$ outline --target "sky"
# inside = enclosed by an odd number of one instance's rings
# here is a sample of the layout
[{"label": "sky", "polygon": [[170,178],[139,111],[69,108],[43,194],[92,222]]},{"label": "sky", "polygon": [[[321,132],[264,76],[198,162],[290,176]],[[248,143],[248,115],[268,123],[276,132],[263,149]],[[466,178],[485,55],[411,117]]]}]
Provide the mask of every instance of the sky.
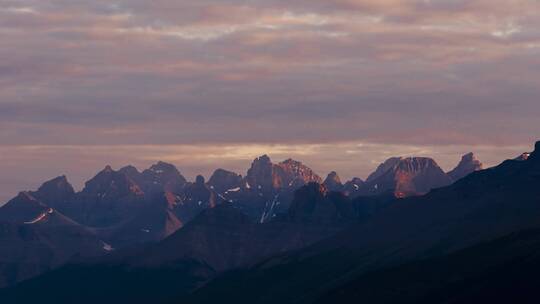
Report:
[{"label": "sky", "polygon": [[142,169],[159,160],[173,162],[189,180],[200,172],[208,177],[215,168],[221,167],[244,173],[255,156],[269,154],[276,162],[290,157],[303,161],[322,175],[334,169],[345,179],[357,176],[364,178],[387,157],[401,155],[433,156],[445,170],[453,168],[463,153],[474,151],[488,167],[531,149],[540,136],[540,0],[222,0],[218,1],[146,0],[95,1],[71,0],[0,0],[0,202],[22,190],[35,189],[42,181],[65,173],[77,188],[107,164],[117,167],[131,163]]}]

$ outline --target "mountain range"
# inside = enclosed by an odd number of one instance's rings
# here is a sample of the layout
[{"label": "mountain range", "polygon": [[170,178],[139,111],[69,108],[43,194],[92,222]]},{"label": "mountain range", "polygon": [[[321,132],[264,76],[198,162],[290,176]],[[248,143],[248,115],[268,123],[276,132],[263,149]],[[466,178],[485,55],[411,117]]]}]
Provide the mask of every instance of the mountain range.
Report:
[{"label": "mountain range", "polygon": [[[64,176],[46,182],[36,191],[23,192],[0,209],[0,222],[4,226],[0,240],[4,252],[0,266],[0,284],[11,287],[0,290],[0,298],[9,303],[31,303],[43,290],[52,291],[50,299],[57,303],[107,303],[128,302],[208,303],[218,301],[245,303],[342,303],[361,301],[381,303],[393,294],[357,293],[364,283],[383,279],[393,282],[389,273],[408,271],[417,265],[433,265],[444,267],[444,263],[477,251],[487,242],[502,244],[508,235],[535,228],[540,209],[535,203],[540,197],[533,185],[540,180],[538,144],[532,154],[485,170],[473,154],[464,155],[457,167],[446,174],[432,159],[417,157],[396,157],[385,161],[364,181],[358,178],[343,183],[336,172],[331,172],[324,180],[305,165],[290,159],[274,165],[267,155],[255,159],[245,176],[222,169],[217,169],[207,182],[199,175],[194,182],[187,181],[173,165],[160,162],[141,172],[130,165],[117,171],[108,166],[85,184],[84,189],[76,193]],[[387,302],[405,303],[423,300],[449,286],[429,285],[399,302],[397,294]]]}]

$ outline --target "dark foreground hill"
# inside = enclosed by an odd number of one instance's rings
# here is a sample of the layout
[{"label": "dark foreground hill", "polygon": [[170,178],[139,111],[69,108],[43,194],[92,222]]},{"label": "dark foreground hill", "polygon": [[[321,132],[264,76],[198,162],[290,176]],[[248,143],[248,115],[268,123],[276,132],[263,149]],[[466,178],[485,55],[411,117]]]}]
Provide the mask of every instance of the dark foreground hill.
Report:
[{"label": "dark foreground hill", "polygon": [[[538,303],[540,278],[537,274],[540,270],[540,228],[516,232],[489,242],[482,243],[451,254],[371,271],[350,278],[346,283],[330,286],[315,297],[300,298],[293,303],[339,304],[358,303],[383,304],[389,303],[400,304],[479,303]],[[232,272],[220,280],[210,284],[187,299],[173,301],[170,303],[209,303],[220,299],[227,303],[233,299],[237,303],[270,303],[273,299],[269,291],[276,291],[274,281],[282,279],[280,272],[287,270],[274,267],[262,273]],[[319,265],[305,263],[304,267],[315,267]],[[329,259],[338,257],[327,254]]]},{"label": "dark foreground hill", "polygon": [[420,261],[367,273],[329,291],[318,299],[315,303],[370,303],[374,304],[391,303],[431,304],[440,303],[537,303],[540,293],[538,289],[540,265],[540,229],[522,231],[465,249],[449,255]]}]

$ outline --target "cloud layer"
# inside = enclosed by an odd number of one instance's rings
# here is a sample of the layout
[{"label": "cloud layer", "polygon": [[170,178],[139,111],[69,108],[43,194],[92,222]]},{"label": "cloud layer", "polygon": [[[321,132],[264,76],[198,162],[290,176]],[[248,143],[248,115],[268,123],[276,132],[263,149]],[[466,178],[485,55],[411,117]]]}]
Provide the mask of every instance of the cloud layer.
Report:
[{"label": "cloud layer", "polygon": [[[322,145],[355,142],[448,147],[452,145],[528,145],[540,135],[540,95],[540,2],[535,0],[252,0],[187,1],[155,0],[84,1],[80,0],[0,0],[0,146],[49,145],[105,146],[112,145]],[[28,159],[20,165],[33,163]]]}]

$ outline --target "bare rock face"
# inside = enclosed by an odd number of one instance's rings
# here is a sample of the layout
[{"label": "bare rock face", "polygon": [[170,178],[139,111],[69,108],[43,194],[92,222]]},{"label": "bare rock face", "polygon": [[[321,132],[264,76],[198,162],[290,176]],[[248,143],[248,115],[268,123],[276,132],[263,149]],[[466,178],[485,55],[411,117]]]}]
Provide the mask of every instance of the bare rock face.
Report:
[{"label": "bare rock face", "polygon": [[[129,165],[118,170],[118,172],[123,174],[136,183],[141,187],[142,190],[144,183],[143,175],[136,167]],[[144,188],[143,191],[145,190]]]},{"label": "bare rock face", "polygon": [[114,170],[109,166],[108,166],[100,172],[93,178],[86,183],[82,193],[86,195],[96,196],[104,200],[114,200],[122,197],[131,195],[138,196],[142,196],[144,193],[140,187],[133,181],[123,174]]},{"label": "bare rock face", "polygon": [[273,164],[267,155],[264,155],[254,160],[251,167],[248,171],[246,180],[250,188],[260,189],[264,192],[274,192],[278,190],[290,188],[297,188],[310,182],[322,183],[322,179],[309,168],[300,162],[290,159],[288,159],[278,164]]},{"label": "bare rock face", "polygon": [[165,192],[180,193],[184,187],[187,183],[186,179],[182,176],[178,170],[174,165],[160,161],[142,172],[143,188],[147,192],[152,193],[161,192]]},{"label": "bare rock face", "polygon": [[191,183],[186,186],[182,194],[182,199],[173,209],[173,211],[181,222],[186,223],[190,221],[201,212],[206,209],[215,207],[218,203],[218,197],[215,191],[214,191],[206,184],[203,176],[199,175],[196,179],[195,183]]},{"label": "bare rock face", "polygon": [[[290,159],[274,165],[266,154],[253,161],[251,168],[248,171],[241,193],[233,193],[231,201],[238,201],[242,206],[242,210],[259,222],[265,222],[275,217],[279,214],[286,214],[291,202],[295,190],[311,182],[322,183],[322,179],[309,168],[300,162]],[[230,192],[227,197],[231,196]],[[240,196],[240,200],[236,198]]]},{"label": "bare rock face", "polygon": [[274,180],[278,181],[273,184],[280,184],[282,188],[297,188],[311,182],[322,183],[322,179],[316,174],[311,169],[300,162],[290,159],[288,159],[280,163],[275,166],[275,175]]},{"label": "bare rock face", "polygon": [[336,172],[332,171],[333,172],[330,172],[326,178],[323,183],[324,186],[331,191],[342,191],[343,189],[343,185],[340,178]]},{"label": "bare rock face", "polygon": [[75,196],[75,192],[71,184],[67,180],[66,176],[60,176],[44,183],[37,191],[31,194],[36,197],[43,202],[51,207],[56,208],[61,206],[72,200]]},{"label": "bare rock face", "polygon": [[387,160],[381,164],[377,167],[376,171],[371,174],[370,174],[366,180],[367,183],[369,183],[385,174],[389,171],[393,169],[396,165],[398,165],[400,161],[404,158],[398,157],[392,157]]},{"label": "bare rock face", "polygon": [[450,178],[454,181],[456,181],[472,173],[483,169],[483,164],[477,159],[473,153],[468,153],[463,156],[459,164],[451,171],[447,173]]},{"label": "bare rock face", "polygon": [[238,188],[243,185],[243,180],[242,176],[233,172],[222,169],[216,169],[208,181],[208,185],[214,190],[219,193],[223,193],[229,190]]},{"label": "bare rock face", "polygon": [[104,227],[119,223],[135,215],[139,210],[145,198],[144,193],[136,183],[124,174],[113,170],[109,165],[86,183],[84,189],[76,195],[75,201],[66,211],[68,216],[74,218],[77,222],[94,227]]},{"label": "bare rock face", "polygon": [[363,191],[369,195],[385,193],[390,191],[394,193],[396,197],[404,197],[424,194],[435,188],[446,186],[452,183],[452,181],[437,164],[433,159],[420,157],[411,157],[407,158],[391,158],[379,166],[375,173],[369,176]]},{"label": "bare rock face", "polygon": [[247,172],[246,181],[250,188],[253,188],[268,192],[271,192],[275,187],[279,187],[279,184],[275,184],[274,177],[274,167],[270,159],[267,155],[263,155],[253,161],[251,167]]}]

